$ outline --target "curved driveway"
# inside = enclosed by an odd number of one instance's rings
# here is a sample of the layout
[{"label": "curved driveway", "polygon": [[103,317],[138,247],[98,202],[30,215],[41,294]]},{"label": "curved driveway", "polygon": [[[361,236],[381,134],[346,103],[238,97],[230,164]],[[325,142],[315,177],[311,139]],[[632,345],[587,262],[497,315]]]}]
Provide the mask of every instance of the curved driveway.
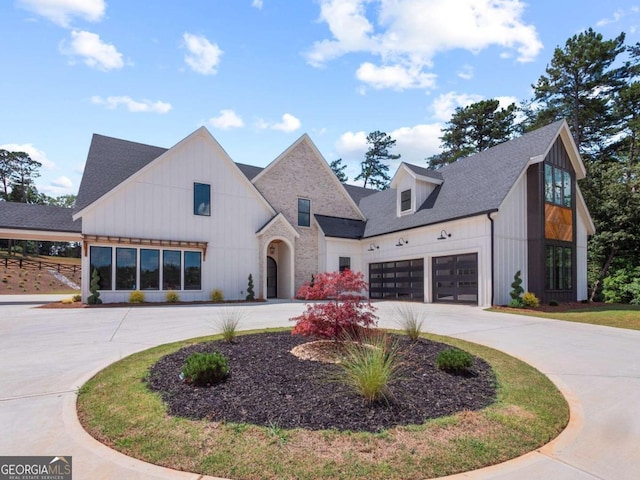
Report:
[{"label": "curved driveway", "polygon": [[[77,389],[98,370],[129,354],[163,343],[213,333],[217,306],[152,307],[85,309],[37,309],[32,305],[11,303],[12,298],[0,296],[0,368],[0,455],[73,455],[74,479],[199,479],[199,475],[171,471],[126,457],[103,446],[86,434],[78,424],[74,408]],[[553,442],[537,451],[501,465],[452,477],[463,479],[640,479],[640,332],[489,312],[477,307],[422,305],[427,314],[426,330],[488,345],[523,359],[549,376],[569,398],[572,408],[571,426]],[[288,319],[303,310],[302,303],[271,303],[240,307],[248,313],[243,328],[291,325]],[[384,320],[393,309],[393,303],[378,303],[381,327],[394,325]]]}]

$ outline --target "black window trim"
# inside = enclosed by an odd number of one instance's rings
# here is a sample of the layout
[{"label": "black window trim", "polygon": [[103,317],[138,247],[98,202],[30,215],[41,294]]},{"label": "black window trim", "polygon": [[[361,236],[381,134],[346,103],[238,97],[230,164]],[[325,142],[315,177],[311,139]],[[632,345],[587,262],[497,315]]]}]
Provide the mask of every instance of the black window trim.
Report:
[{"label": "black window trim", "polygon": [[[211,216],[211,184],[204,183],[200,182],[194,182],[193,193],[193,214],[196,216]],[[200,213],[198,209],[197,201],[198,191],[200,187],[206,187],[207,191],[208,201],[208,208],[205,213]]]},{"label": "black window trim", "polygon": [[[412,209],[412,189],[410,188],[405,190],[401,191],[400,196],[400,210],[402,213],[411,211]],[[408,198],[404,198],[406,193],[407,195],[408,193]],[[406,209],[405,207],[406,204]]]},{"label": "black window trim", "polygon": [[[307,228],[311,226],[311,200],[307,198],[303,197],[298,197],[298,223],[297,221],[298,226]],[[308,202],[308,212],[301,210],[301,201]],[[306,223],[301,223],[301,214],[306,216]]]}]

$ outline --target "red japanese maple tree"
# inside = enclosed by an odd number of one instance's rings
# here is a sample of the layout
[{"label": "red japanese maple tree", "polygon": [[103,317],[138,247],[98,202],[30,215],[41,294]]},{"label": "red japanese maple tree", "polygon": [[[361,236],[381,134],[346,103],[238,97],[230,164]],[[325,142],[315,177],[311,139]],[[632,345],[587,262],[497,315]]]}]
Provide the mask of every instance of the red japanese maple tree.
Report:
[{"label": "red japanese maple tree", "polygon": [[374,326],[377,319],[374,313],[376,309],[363,294],[368,288],[362,273],[346,269],[341,272],[327,272],[316,275],[313,282],[304,284],[298,291],[297,298],[302,298],[306,300],[327,300],[327,302],[307,304],[307,310],[299,316],[292,318],[296,323],[291,333],[296,334],[337,340],[347,335],[357,335],[359,328]]}]

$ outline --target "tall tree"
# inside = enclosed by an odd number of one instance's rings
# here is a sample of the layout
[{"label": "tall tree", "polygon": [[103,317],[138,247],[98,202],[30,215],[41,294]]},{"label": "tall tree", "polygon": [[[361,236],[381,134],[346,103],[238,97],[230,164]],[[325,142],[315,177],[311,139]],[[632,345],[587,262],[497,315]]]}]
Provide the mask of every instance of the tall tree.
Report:
[{"label": "tall tree", "polygon": [[14,161],[13,166],[13,170],[11,174],[11,187],[12,191],[9,198],[13,201],[24,203],[41,203],[38,199],[38,195],[34,183],[35,178],[40,177],[39,169],[43,164],[33,159],[25,152],[12,152]]},{"label": "tall tree", "polygon": [[334,160],[329,164],[331,169],[337,177],[340,182],[345,183],[348,181],[348,177],[344,171],[347,167],[347,165],[342,163],[342,158]]},{"label": "tall tree", "polygon": [[388,173],[390,167],[386,162],[390,160],[396,160],[400,158],[401,154],[392,154],[388,151],[395,146],[396,140],[384,132],[379,131],[375,131],[368,134],[366,141],[370,146],[365,155],[365,160],[361,162],[361,173],[354,180],[364,180],[364,187],[370,186],[377,189],[383,190],[387,188],[390,180]]},{"label": "tall tree", "polygon": [[437,168],[462,158],[487,149],[512,138],[516,127],[515,120],[517,108],[514,102],[505,108],[500,108],[499,101],[495,99],[478,101],[466,107],[458,107],[446,126],[443,130],[443,135],[440,137],[442,152],[427,159],[430,168]]},{"label": "tall tree", "polygon": [[14,157],[14,153],[0,148],[0,185],[2,188],[2,192],[0,192],[0,199],[5,200],[5,201],[9,199],[9,187],[14,169],[14,165],[15,161]]}]

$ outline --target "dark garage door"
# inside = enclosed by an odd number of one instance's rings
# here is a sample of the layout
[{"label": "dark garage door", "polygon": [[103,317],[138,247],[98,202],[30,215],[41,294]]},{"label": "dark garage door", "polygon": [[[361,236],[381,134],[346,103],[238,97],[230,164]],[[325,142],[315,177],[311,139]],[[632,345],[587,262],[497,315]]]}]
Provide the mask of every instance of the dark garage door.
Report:
[{"label": "dark garage door", "polygon": [[467,254],[438,257],[432,259],[433,285],[433,302],[449,302],[478,304],[478,282],[477,253]]},{"label": "dark garage door", "polygon": [[424,301],[424,259],[414,259],[410,260],[376,263],[369,264],[369,279],[370,297],[376,299],[390,299]]}]

